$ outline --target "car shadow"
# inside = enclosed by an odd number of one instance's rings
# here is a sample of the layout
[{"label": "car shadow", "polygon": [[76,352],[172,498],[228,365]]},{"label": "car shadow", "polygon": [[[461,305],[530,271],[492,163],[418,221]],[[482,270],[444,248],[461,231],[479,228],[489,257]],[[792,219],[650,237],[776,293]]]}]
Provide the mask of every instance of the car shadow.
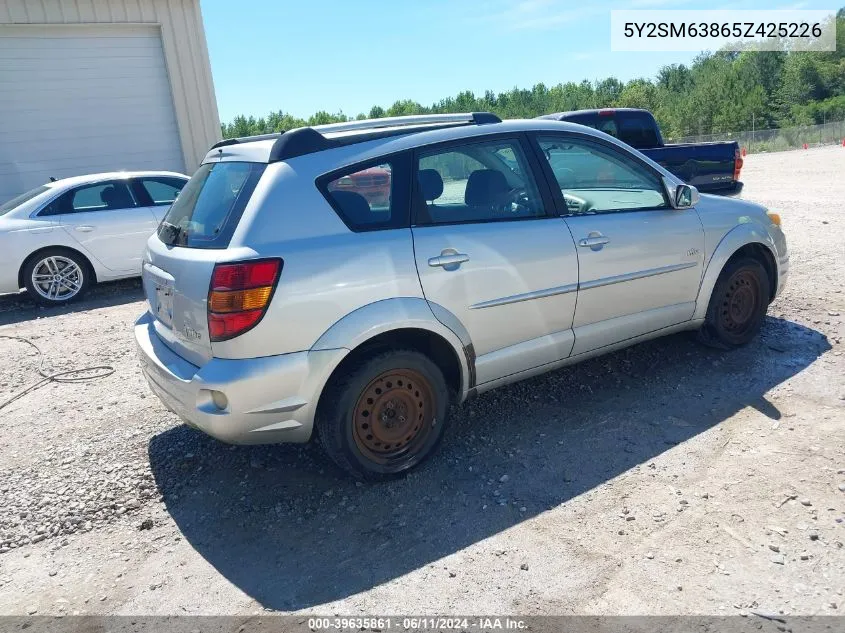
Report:
[{"label": "car shadow", "polygon": [[126,304],[145,299],[140,277],[117,281],[100,283],[90,289],[83,299],[54,307],[44,307],[34,302],[26,292],[15,294],[0,295],[0,326],[13,324],[40,318]]},{"label": "car shadow", "polygon": [[356,484],[329,463],[316,446],[230,447],[181,425],[151,438],[148,449],[152,471],[167,508],[187,541],[224,577],[268,609],[297,610],[348,597],[425,566],[561,504],[707,430],[749,405],[775,420],[781,415],[764,394],[803,369],[830,348],[826,338],[814,330],[778,318],[768,318],[761,336],[745,348],[727,353],[701,347],[686,335],[674,335],[480,395],[453,409],[451,425],[439,454],[403,480],[379,484]]}]

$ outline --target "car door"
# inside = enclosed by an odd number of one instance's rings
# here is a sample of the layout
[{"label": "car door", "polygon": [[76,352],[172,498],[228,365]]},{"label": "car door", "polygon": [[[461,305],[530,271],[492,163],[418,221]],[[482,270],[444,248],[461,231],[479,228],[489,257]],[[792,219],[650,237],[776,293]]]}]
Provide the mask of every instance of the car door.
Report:
[{"label": "car door", "polygon": [[545,159],[546,176],[559,187],[555,194],[577,247],[579,271],[579,287],[573,327],[575,338],[573,356],[692,319],[703,268],[704,238],[702,225],[695,208],[675,209],[670,206],[660,174],[636,155],[621,147],[582,135],[542,135],[537,136],[537,148]]},{"label": "car door", "polygon": [[63,229],[86,250],[107,268],[119,274],[136,272],[140,275],[143,251],[147,240],[155,230],[157,225],[155,217],[149,208],[140,206],[132,193],[127,179],[116,179],[77,187],[66,192],[58,201],[59,222]]},{"label": "car door", "polygon": [[130,179],[135,197],[139,204],[148,208],[155,218],[158,224],[162,221],[167,211],[188,181],[188,178],[180,178],[173,176],[150,176]]},{"label": "car door", "polygon": [[527,149],[522,135],[459,141],[419,151],[415,159],[414,219],[412,229],[417,267],[425,298],[454,314],[469,332],[476,357],[477,385],[568,357],[573,343],[572,325],[577,285],[577,258],[573,241],[563,220],[554,213],[553,202],[544,182],[536,178],[538,163]]}]

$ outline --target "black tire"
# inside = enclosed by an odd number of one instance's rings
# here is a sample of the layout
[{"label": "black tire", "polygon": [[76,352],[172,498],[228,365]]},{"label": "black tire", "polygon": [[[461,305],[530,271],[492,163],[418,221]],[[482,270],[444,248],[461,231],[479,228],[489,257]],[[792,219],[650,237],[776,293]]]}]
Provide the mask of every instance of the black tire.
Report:
[{"label": "black tire", "polygon": [[[93,280],[93,272],[89,263],[84,257],[71,250],[59,247],[53,247],[40,251],[29,258],[23,268],[22,273],[24,284],[31,298],[40,305],[51,306],[61,305],[80,299],[88,290]],[[45,277],[51,272],[45,263],[51,258],[56,265],[56,278],[71,267],[71,263],[77,269],[69,271],[67,279],[55,283],[58,290],[54,299],[49,297],[52,293],[49,289],[53,288],[49,281],[39,284],[33,279],[33,275],[38,269]],[[70,282],[79,288],[72,292],[69,287]]]},{"label": "black tire", "polygon": [[732,349],[747,344],[758,334],[764,321],[769,302],[769,279],[765,268],[758,260],[748,257],[731,260],[722,271],[715,285],[708,308],[704,325],[699,331],[699,340],[704,344],[722,349]]},{"label": "black tire", "polygon": [[401,349],[381,352],[356,362],[331,381],[322,397],[315,421],[317,436],[326,453],[338,466],[358,479],[374,481],[392,479],[403,475],[421,463],[433,453],[441,440],[446,428],[449,392],[442,372],[427,356],[412,350]]}]

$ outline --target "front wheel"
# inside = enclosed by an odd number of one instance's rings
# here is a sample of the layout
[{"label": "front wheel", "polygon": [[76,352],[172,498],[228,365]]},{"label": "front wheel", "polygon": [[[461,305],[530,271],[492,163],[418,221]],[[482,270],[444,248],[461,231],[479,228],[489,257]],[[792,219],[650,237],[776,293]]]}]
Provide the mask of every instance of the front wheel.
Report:
[{"label": "front wheel", "polygon": [[449,399],[447,386],[441,370],[427,356],[411,350],[394,350],[377,354],[346,369],[341,377],[329,384],[317,415],[316,423],[319,440],[328,456],[340,467],[359,479],[376,480],[392,478],[406,473],[433,453],[444,433]]},{"label": "front wheel", "polygon": [[85,260],[77,254],[62,248],[52,248],[41,252],[30,260],[23,269],[23,276],[25,285],[32,299],[43,305],[60,305],[79,298],[85,293],[90,283],[90,269]]},{"label": "front wheel", "polygon": [[756,336],[762,327],[769,301],[769,281],[767,272],[760,262],[752,258],[742,258],[728,263],[718,278],[711,297],[705,322],[699,333],[700,340],[708,345],[725,349],[732,349],[746,344]]}]

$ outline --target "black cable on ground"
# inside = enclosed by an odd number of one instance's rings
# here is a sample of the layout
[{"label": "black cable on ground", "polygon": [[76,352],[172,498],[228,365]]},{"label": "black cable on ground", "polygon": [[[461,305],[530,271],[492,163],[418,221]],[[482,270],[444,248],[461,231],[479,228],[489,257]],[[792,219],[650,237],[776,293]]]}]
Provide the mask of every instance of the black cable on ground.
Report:
[{"label": "black cable on ground", "polygon": [[51,373],[46,373],[43,368],[45,358],[41,349],[32,341],[23,337],[4,335],[0,335],[0,339],[14,340],[25,343],[35,349],[38,353],[40,360],[37,372],[42,378],[41,380],[14,395],[0,404],[0,410],[31,392],[50,382],[69,383],[84,382],[109,376],[115,372],[114,366],[106,365],[94,366]]}]

